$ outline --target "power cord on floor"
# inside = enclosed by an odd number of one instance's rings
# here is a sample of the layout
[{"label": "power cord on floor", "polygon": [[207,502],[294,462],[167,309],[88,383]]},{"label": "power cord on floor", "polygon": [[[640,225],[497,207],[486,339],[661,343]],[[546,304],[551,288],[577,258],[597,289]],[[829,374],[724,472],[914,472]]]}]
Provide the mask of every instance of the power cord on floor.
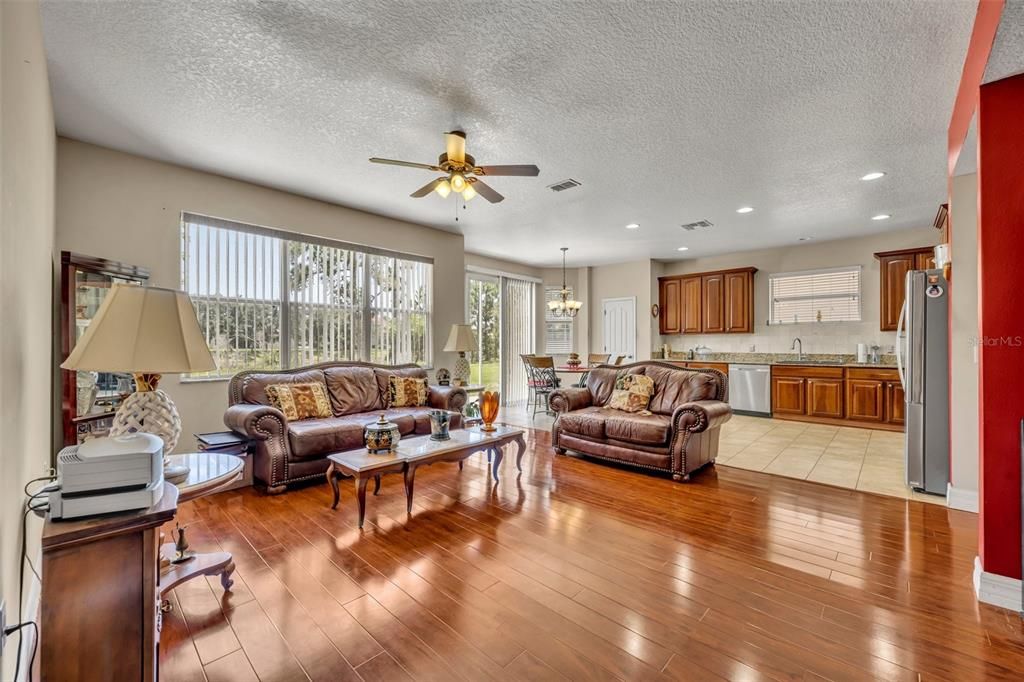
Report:
[{"label": "power cord on floor", "polygon": [[32,652],[29,660],[28,677],[28,682],[32,682],[33,678],[33,674],[32,663],[35,659],[39,637],[39,630],[36,621],[26,621],[9,627],[4,630],[4,635],[7,636],[15,632],[19,632],[19,640],[16,657],[15,670],[15,680],[19,679],[20,672],[22,643],[24,639],[24,634],[20,632],[23,628],[30,626],[33,628],[34,632],[32,643]]}]

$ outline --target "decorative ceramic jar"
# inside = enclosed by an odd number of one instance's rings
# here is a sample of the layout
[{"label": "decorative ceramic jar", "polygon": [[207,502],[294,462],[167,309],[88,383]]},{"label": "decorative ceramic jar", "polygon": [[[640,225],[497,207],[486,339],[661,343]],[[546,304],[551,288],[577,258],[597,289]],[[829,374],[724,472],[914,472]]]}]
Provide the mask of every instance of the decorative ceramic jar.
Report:
[{"label": "decorative ceramic jar", "polygon": [[499,392],[486,390],[481,393],[479,404],[481,416],[483,423],[481,430],[489,432],[497,430],[493,423],[497,417],[499,405]]},{"label": "decorative ceramic jar", "polygon": [[450,439],[449,428],[451,415],[448,411],[442,410],[431,410],[429,414],[431,425],[431,439],[441,441]]},{"label": "decorative ceramic jar", "polygon": [[567,360],[566,365],[570,367],[579,367],[582,363],[581,359],[577,353],[570,353]]},{"label": "decorative ceramic jar", "polygon": [[439,386],[449,386],[451,382],[451,374],[449,370],[445,368],[439,368],[436,372],[436,380]]},{"label": "decorative ceramic jar", "polygon": [[399,427],[395,424],[387,421],[386,416],[382,413],[377,421],[366,425],[364,432],[364,442],[368,451],[372,453],[382,454],[391,452],[397,448],[400,437]]}]

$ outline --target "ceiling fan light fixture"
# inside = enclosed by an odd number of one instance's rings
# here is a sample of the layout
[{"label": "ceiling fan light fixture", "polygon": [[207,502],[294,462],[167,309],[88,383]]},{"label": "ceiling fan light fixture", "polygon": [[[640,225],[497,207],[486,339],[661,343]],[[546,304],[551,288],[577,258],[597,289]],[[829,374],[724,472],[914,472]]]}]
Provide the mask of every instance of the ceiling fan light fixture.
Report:
[{"label": "ceiling fan light fixture", "polygon": [[467,184],[465,188],[461,193],[464,201],[469,201],[478,195],[476,191],[471,184]]},{"label": "ceiling fan light fixture", "polygon": [[436,187],[435,190],[441,197],[446,198],[448,197],[452,190],[452,186],[447,179],[443,179]]},{"label": "ceiling fan light fixture", "polygon": [[456,172],[451,174],[450,179],[450,186],[453,191],[458,192],[462,192],[467,187],[468,183],[462,173]]}]

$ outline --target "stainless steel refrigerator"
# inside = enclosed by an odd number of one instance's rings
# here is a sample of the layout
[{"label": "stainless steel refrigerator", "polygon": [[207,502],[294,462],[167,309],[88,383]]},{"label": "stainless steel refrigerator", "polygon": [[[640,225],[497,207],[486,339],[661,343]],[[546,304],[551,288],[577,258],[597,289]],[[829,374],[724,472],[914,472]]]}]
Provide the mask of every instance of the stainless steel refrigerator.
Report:
[{"label": "stainless steel refrigerator", "polygon": [[905,467],[908,486],[929,493],[946,495],[949,478],[949,388],[948,323],[949,287],[940,269],[909,271],[906,276],[906,296],[897,329],[896,357],[900,378],[904,389],[905,407]]}]

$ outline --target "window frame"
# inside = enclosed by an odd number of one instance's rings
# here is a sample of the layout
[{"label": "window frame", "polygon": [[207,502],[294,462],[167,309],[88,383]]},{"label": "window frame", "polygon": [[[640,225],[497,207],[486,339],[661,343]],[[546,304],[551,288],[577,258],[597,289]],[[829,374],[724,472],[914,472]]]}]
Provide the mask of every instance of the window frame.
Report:
[{"label": "window frame", "polygon": [[[768,307],[767,326],[774,326],[808,324],[827,324],[858,323],[863,322],[863,264],[852,265],[774,273],[768,274],[767,291]],[[811,277],[818,275],[836,274],[838,273],[855,273],[857,277],[856,310],[857,319],[820,320],[806,320],[788,321],[775,319],[775,302],[776,296],[773,295],[773,281],[790,277]],[[824,297],[841,298],[849,294],[832,294]],[[795,296],[789,299],[794,300]]]},{"label": "window frame", "polygon": [[[424,369],[432,369],[434,362],[433,322],[434,318],[434,258],[370,246],[211,216],[191,211],[181,211],[179,218],[179,248],[180,286],[191,298],[202,295],[190,292],[185,257],[186,232],[191,224],[280,240],[280,255],[279,295],[275,302],[280,306],[278,344],[279,366],[265,368],[269,371],[292,369],[290,308],[297,303],[292,300],[292,288],[286,274],[290,243],[318,246],[352,252],[366,263],[374,256],[394,259],[393,269],[396,276],[399,269],[397,261],[404,261],[426,265],[429,269],[425,276],[426,295],[424,317]],[[372,316],[377,307],[371,304],[367,281],[369,277],[368,266],[363,266],[364,279],[359,306],[364,322],[359,341],[359,356],[351,361],[372,362],[371,326]],[[180,380],[185,383],[227,381],[238,371],[259,371],[264,368],[253,367],[239,370],[227,375],[189,374],[180,374]],[[398,287],[393,283],[390,310],[395,313],[401,310],[395,301]],[[242,301],[250,299],[235,298]]]}]

